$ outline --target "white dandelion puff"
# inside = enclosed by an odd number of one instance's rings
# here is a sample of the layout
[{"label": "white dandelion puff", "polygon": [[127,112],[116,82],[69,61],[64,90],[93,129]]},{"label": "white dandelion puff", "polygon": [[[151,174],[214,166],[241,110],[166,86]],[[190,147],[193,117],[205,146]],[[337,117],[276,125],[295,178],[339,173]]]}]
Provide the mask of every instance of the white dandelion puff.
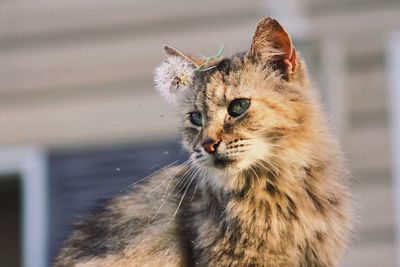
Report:
[{"label": "white dandelion puff", "polygon": [[166,99],[169,103],[175,103],[177,99],[177,94],[180,94],[184,91],[191,86],[194,73],[195,69],[192,63],[180,57],[174,56],[169,57],[155,69],[155,76],[154,78],[155,86],[160,95]]}]

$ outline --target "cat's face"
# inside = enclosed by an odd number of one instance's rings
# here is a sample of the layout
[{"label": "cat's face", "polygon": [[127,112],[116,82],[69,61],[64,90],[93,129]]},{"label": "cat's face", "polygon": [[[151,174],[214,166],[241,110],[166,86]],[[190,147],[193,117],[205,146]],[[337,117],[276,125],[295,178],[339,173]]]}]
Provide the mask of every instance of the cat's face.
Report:
[{"label": "cat's face", "polygon": [[[182,119],[183,143],[193,162],[201,169],[213,170],[214,172],[228,175],[251,170],[256,166],[266,166],[274,164],[273,160],[278,150],[287,145],[288,136],[295,135],[302,126],[307,105],[302,86],[295,69],[300,64],[291,45],[290,39],[285,31],[277,26],[275,21],[268,18],[259,23],[250,50],[247,54],[239,54],[214,63],[209,69],[203,70],[191,65],[190,60],[175,55],[163,64],[171,65],[180,62],[176,68],[166,68],[162,65],[157,71],[156,84],[161,93],[171,99],[171,94],[179,108]],[[284,34],[289,40],[289,48],[282,47],[283,51],[289,49],[290,53],[277,53],[274,49],[281,48],[275,45],[271,48],[272,38],[282,38],[280,34]],[[160,84],[168,84],[168,91],[161,91]],[[263,31],[268,26],[268,35],[264,32],[259,33],[261,27]],[[172,82],[166,83],[168,74],[172,77]],[[287,39],[282,42],[287,46]],[[274,29],[280,32],[274,34]]]},{"label": "cat's face", "polygon": [[301,89],[284,80],[279,73],[270,68],[263,69],[258,63],[251,62],[245,58],[239,56],[229,59],[225,59],[216,68],[203,73],[195,73],[194,89],[191,96],[186,96],[181,113],[183,119],[183,139],[185,147],[191,154],[192,161],[200,166],[228,173],[240,172],[258,164],[268,165],[283,137],[297,131],[302,121],[299,110],[303,105],[299,104],[302,100]]}]

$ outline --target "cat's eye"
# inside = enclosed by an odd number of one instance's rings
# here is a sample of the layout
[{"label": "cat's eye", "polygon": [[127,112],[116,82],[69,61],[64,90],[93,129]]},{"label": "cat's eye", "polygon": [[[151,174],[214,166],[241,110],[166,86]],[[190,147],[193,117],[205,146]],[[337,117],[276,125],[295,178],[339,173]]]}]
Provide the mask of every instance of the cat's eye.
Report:
[{"label": "cat's eye", "polygon": [[202,114],[199,112],[194,112],[190,113],[190,120],[194,125],[198,126],[202,126]]},{"label": "cat's eye", "polygon": [[238,98],[240,99],[236,99],[231,102],[228,107],[228,111],[229,115],[233,117],[237,117],[245,113],[248,108],[249,108],[250,104],[250,100],[246,98]]}]

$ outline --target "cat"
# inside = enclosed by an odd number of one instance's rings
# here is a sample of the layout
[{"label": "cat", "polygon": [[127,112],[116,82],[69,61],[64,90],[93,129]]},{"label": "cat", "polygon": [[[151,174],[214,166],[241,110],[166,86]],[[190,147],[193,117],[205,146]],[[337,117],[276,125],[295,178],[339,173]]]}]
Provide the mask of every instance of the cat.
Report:
[{"label": "cat", "polygon": [[317,91],[310,85],[305,64],[294,47],[287,31],[273,18],[267,17],[259,20],[248,51],[224,58],[218,55],[207,58],[191,56],[169,46],[164,47],[169,57],[155,70],[155,87],[165,99],[176,108],[181,118],[182,144],[191,156],[187,163],[179,166],[169,166],[134,186],[131,190],[107,201],[104,207],[78,224],[56,259],[54,266],[262,266],[330,267],[338,265],[347,243],[351,226],[350,197],[346,178],[347,174],[339,147],[333,136],[320,104]]}]

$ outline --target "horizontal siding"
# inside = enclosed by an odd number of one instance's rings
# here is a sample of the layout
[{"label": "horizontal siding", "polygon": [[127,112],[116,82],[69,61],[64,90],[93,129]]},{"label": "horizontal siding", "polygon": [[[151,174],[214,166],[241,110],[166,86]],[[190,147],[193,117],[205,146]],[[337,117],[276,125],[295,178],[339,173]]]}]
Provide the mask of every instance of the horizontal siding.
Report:
[{"label": "horizontal siding", "polygon": [[354,236],[343,266],[379,266],[390,267],[395,265],[394,242],[395,238],[394,227],[394,208],[393,191],[391,177],[390,138],[390,131],[388,121],[387,75],[385,65],[385,52],[384,37],[378,34],[370,33],[344,39],[346,57],[345,88],[346,127],[343,141],[347,159],[352,172],[352,179],[355,204],[355,219]]},{"label": "horizontal siding", "polygon": [[394,247],[391,243],[384,242],[380,243],[376,243],[364,245],[355,245],[350,248],[344,258],[340,267],[392,267],[396,266],[395,261],[395,252]]},{"label": "horizontal siding", "polygon": [[85,29],[103,29],[100,34],[109,29],[119,29],[124,25],[130,25],[134,30],[140,28],[145,29],[157,23],[158,32],[168,30],[160,26],[167,21],[173,20],[175,25],[169,30],[179,29],[179,22],[185,23],[185,27],[190,26],[195,22],[207,24],[207,19],[213,21],[217,20],[231,22],[233,16],[237,22],[242,17],[253,17],[263,15],[263,1],[248,1],[232,0],[228,4],[224,2],[207,0],[188,3],[183,0],[162,1],[156,0],[141,0],[137,1],[123,0],[115,0],[111,2],[106,0],[74,0],[59,2],[48,0],[38,0],[36,1],[7,1],[0,4],[0,25],[3,25],[1,38],[11,39],[20,36],[27,36],[34,38],[34,34],[43,34],[50,35],[62,32],[67,35],[73,31],[79,32]]},{"label": "horizontal siding", "polygon": [[252,29],[256,20],[251,20],[244,24],[238,23],[229,28],[216,26],[213,31],[203,28],[194,32],[188,30],[180,33],[169,31],[162,34],[157,34],[143,38],[137,39],[134,32],[128,37],[123,40],[111,40],[95,41],[87,43],[75,43],[71,45],[60,45],[34,50],[30,49],[14,52],[6,51],[2,53],[0,48],[0,60],[4,63],[0,65],[0,96],[5,93],[10,94],[22,92],[26,93],[44,90],[69,90],[74,87],[78,88],[93,84],[108,83],[123,80],[139,81],[148,80],[151,84],[153,69],[165,58],[162,47],[166,41],[185,50],[207,55],[214,54],[221,44],[227,45],[224,53],[228,54],[246,49],[250,41]]},{"label": "horizontal siding", "polygon": [[353,170],[357,172],[362,172],[370,170],[386,170],[390,169],[390,165],[391,163],[389,149],[390,149],[389,130],[387,127],[371,127],[369,128],[365,128],[361,130],[355,130],[346,133],[344,141],[344,147],[346,154],[346,156]]},{"label": "horizontal siding", "polygon": [[[354,223],[355,227],[355,243],[359,244],[368,243],[373,243],[377,240],[392,243],[394,239],[393,237],[394,211],[393,207],[392,190],[385,182],[381,183],[369,184],[365,183],[353,188],[353,192],[356,202],[354,207],[355,221]],[[380,237],[374,234],[374,230],[378,233],[390,233]]]},{"label": "horizontal siding", "polygon": [[107,142],[130,142],[134,140],[167,139],[177,137],[177,119],[173,112],[167,112],[170,108],[160,100],[154,91],[152,77],[154,69],[165,57],[162,48],[165,41],[185,50],[206,55],[214,54],[221,44],[225,44],[227,54],[247,49],[255,23],[263,13],[262,1],[233,1],[228,5],[222,2],[204,1],[188,5],[182,0],[169,2],[157,1],[95,1],[91,0],[58,2],[41,0],[37,1],[0,2],[0,125],[7,125],[6,129],[0,132],[0,144],[17,144],[36,143],[53,146],[92,144]]},{"label": "horizontal siding", "polygon": [[374,10],[378,8],[385,7],[392,7],[398,4],[398,0],[336,0],[332,1],[322,0],[306,0],[308,6],[308,10],[310,14],[317,15],[326,15],[346,13],[350,13],[355,12],[360,9],[361,6],[363,10]]},{"label": "horizontal siding", "polygon": [[158,139],[165,139],[178,136],[178,118],[174,115],[174,111],[163,102],[155,93],[139,93],[134,90],[130,90],[125,92],[97,94],[88,95],[70,99],[59,100],[52,102],[29,104],[29,98],[25,99],[27,103],[25,107],[19,106],[17,110],[12,106],[0,108],[0,125],[8,125],[0,131],[0,142],[9,144],[34,143],[43,143],[51,146],[68,145],[78,146],[85,140],[85,145],[103,142],[137,142],[143,142]]},{"label": "horizontal siding", "polygon": [[[17,145],[32,143],[53,147],[67,147],[91,144],[145,142],[157,139],[167,140],[178,136],[178,119],[171,110],[156,94],[152,85],[153,68],[164,59],[162,44],[166,42],[190,52],[210,55],[215,53],[220,44],[225,44],[225,55],[247,49],[255,23],[265,12],[263,8],[264,1],[250,1],[234,0],[229,2],[205,0],[188,3],[183,0],[166,1],[154,0],[145,1],[115,0],[76,0],[64,1],[39,0],[35,1],[0,1],[0,126],[0,145]],[[315,8],[316,14],[310,14],[313,46],[306,44],[318,62],[320,53],[316,53],[319,38],[342,38],[348,60],[344,78],[346,90],[345,105],[346,128],[343,134],[343,142],[347,159],[352,173],[352,189],[356,205],[356,225],[353,240],[341,266],[394,266],[393,233],[393,207],[391,185],[389,130],[387,120],[386,74],[384,70],[382,34],[400,26],[399,6],[388,0],[378,9],[352,13],[351,9],[337,14],[318,13],[317,8],[331,5],[345,7],[344,2],[308,0],[306,8]],[[71,190],[80,190],[72,185],[65,185]],[[87,172],[82,172],[75,177],[86,176]],[[89,179],[84,188],[91,189]],[[108,179],[103,179],[101,185],[107,185]],[[101,194],[93,188],[92,195]],[[57,207],[52,208],[57,217]],[[319,67],[310,67],[319,72]],[[357,0],[352,3],[364,3]]]}]

